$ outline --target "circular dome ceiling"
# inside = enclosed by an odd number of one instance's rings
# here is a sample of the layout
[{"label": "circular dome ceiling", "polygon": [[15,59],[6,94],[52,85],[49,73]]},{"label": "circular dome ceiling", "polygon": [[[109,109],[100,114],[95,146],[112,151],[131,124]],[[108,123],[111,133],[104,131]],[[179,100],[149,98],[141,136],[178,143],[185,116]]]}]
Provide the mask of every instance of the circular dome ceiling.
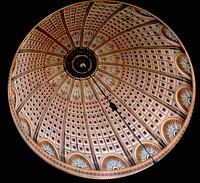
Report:
[{"label": "circular dome ceiling", "polygon": [[16,126],[21,136],[32,150],[46,162],[63,171],[77,176],[94,179],[107,179],[123,177],[137,173],[153,165],[170,152],[180,139],[188,126],[193,110],[195,99],[195,79],[191,61],[186,50],[178,37],[166,24],[152,14],[141,8],[130,4],[116,1],[85,1],[67,6],[54,12],[36,25],[28,34],[19,47],[14,57],[10,70],[8,85],[8,95],[11,112]]}]

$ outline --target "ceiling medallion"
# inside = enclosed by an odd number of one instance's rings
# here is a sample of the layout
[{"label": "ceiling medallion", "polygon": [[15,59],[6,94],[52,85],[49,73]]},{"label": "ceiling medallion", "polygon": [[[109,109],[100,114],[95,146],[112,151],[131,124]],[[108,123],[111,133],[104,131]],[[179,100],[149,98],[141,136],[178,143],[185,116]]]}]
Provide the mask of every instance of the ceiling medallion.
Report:
[{"label": "ceiling medallion", "polygon": [[69,74],[73,79],[78,78],[82,79],[90,76],[94,74],[94,72],[97,68],[97,57],[93,51],[87,48],[80,48],[78,47],[73,50],[72,50],[68,53],[67,54],[64,59],[64,68],[68,75]]},{"label": "ceiling medallion", "polygon": [[8,80],[8,93],[10,108],[15,124],[21,136],[34,152],[44,160],[53,166],[67,173],[91,179],[108,179],[124,177],[141,171],[155,164],[171,151],[183,135],[189,123],[193,110],[195,99],[195,79],[192,64],[186,49],[174,32],[154,15],[139,7],[122,2],[106,1],[85,1],[67,6],[54,12],[36,25],[28,34],[19,47],[13,59]]}]

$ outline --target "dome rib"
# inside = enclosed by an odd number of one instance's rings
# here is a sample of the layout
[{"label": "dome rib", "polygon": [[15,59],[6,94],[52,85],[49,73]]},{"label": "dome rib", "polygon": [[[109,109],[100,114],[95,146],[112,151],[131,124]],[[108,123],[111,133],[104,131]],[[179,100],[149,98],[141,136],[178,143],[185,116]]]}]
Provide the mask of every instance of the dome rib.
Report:
[{"label": "dome rib", "polygon": [[85,103],[85,99],[83,85],[82,81],[80,81],[81,95],[81,100],[82,104],[83,114],[84,119],[87,133],[89,141],[89,145],[91,150],[92,157],[96,170],[100,170],[99,163],[98,165],[96,154],[95,156],[95,152],[92,141],[89,127],[87,113]]},{"label": "dome rib", "polygon": [[141,124],[142,124],[152,136],[155,140],[159,142],[159,144],[163,147],[167,146],[166,145],[160,137],[145,124],[136,113],[133,112],[125,103],[125,102],[120,99],[109,87],[110,86],[108,86],[97,76],[95,76],[95,80],[96,78],[112,95],[127,109],[140,123]]},{"label": "dome rib", "polygon": [[65,56],[62,54],[49,51],[45,51],[41,50],[31,49],[22,48],[20,49],[19,49],[18,53],[39,53],[49,55],[55,56],[63,58]]},{"label": "dome rib", "polygon": [[120,136],[117,131],[115,126],[110,119],[109,116],[104,108],[103,104],[102,104],[101,100],[98,95],[97,92],[94,87],[95,83],[93,84],[92,84],[91,80],[88,80],[89,83],[94,94],[94,95],[96,98],[101,108],[101,109],[110,125],[119,143],[123,150],[123,151],[125,154],[131,166],[132,164],[132,166],[136,164],[135,163],[126,147],[126,146],[123,142],[123,141],[120,137]]},{"label": "dome rib", "polygon": [[59,70],[56,72],[46,80],[42,83],[40,84],[34,89],[32,91],[25,99],[25,100],[21,102],[21,103],[18,107],[16,111],[17,113],[18,114],[26,103],[32,96],[33,94],[34,96],[34,93],[47,83],[55,77],[62,73],[63,71],[64,73],[64,69],[60,69],[62,70]]},{"label": "dome rib", "polygon": [[95,32],[95,33],[88,44],[87,47],[91,47],[92,44],[94,40],[97,36],[99,32],[100,32],[104,25],[106,25],[106,23],[114,17],[114,16],[127,7],[127,5],[125,4],[123,4],[120,6],[121,7],[116,10],[107,18],[106,19],[101,25]]},{"label": "dome rib", "polygon": [[86,21],[89,13],[94,3],[95,2],[90,2],[86,10],[86,12],[83,20],[82,25],[80,36],[80,48],[84,47],[83,46],[83,38],[85,27]]},{"label": "dome rib", "polygon": [[64,117],[62,126],[62,130],[61,145],[61,158],[64,163],[65,161],[65,146],[66,132],[65,134],[66,130],[66,125],[67,121],[68,109],[70,101],[71,95],[72,95],[72,91],[74,86],[74,82],[76,81],[72,80],[70,84],[70,87],[67,95],[67,99],[66,104],[64,110]]},{"label": "dome rib", "polygon": [[[129,130],[130,130],[134,137],[143,148],[144,150],[149,156],[152,160],[155,165],[156,161],[153,157],[153,156],[148,150],[144,144],[143,146],[143,144],[131,128],[126,121],[121,112],[118,111],[118,108],[116,104],[111,101],[107,96],[106,98],[109,102],[109,106],[112,110],[113,113],[116,112],[122,121],[123,121],[125,125],[128,129]],[[130,163],[132,166],[135,165],[135,162],[131,156],[130,157],[129,151],[125,151],[125,153],[127,157],[128,158]],[[93,81],[96,83],[94,84],[97,84],[94,79],[93,77]],[[118,133],[119,132],[116,132],[116,137]],[[122,140],[118,139],[119,142]],[[117,100],[121,102],[119,99]],[[99,85],[98,88],[100,89]],[[125,107],[127,108],[126,105]],[[103,92],[102,94],[104,94]],[[164,145],[163,147],[165,147]],[[123,104],[124,106],[124,103]]]},{"label": "dome rib", "polygon": [[[172,106],[168,104],[165,104],[163,101],[156,97],[152,95],[151,95],[138,87],[135,87],[130,83],[121,79],[121,78],[105,71],[101,69],[99,69],[99,72],[101,72],[118,80],[119,81],[120,81],[139,91],[153,99],[161,104],[175,113],[179,114],[181,116],[185,117],[184,113],[183,113],[180,111],[179,111],[177,107]],[[107,87],[108,89],[108,86]]]},{"label": "dome rib", "polygon": [[62,10],[64,9],[60,10],[60,13],[64,28],[68,37],[73,48],[74,50],[75,46],[74,42],[72,38],[69,30],[65,19],[64,10]]},{"label": "dome rib", "polygon": [[116,38],[135,29],[145,27],[145,26],[155,24],[160,22],[158,20],[154,20],[154,19],[147,22],[145,22],[141,24],[137,25],[133,27],[131,27],[127,29],[126,29],[123,31],[111,37],[94,48],[92,49],[95,51],[97,51],[98,50],[106,44],[110,42]]},{"label": "dome rib", "polygon": [[181,51],[183,49],[179,46],[169,46],[165,45],[167,46],[149,46],[135,47],[123,49],[118,50],[114,50],[103,53],[98,54],[98,56],[99,58],[114,54],[125,52],[139,50],[143,50],[158,49],[169,49]]},{"label": "dome rib", "polygon": [[51,104],[55,98],[55,97],[60,89],[68,78],[70,76],[65,76],[67,77],[64,77],[55,89],[51,96],[50,97],[50,98],[47,102],[47,104],[45,108],[42,112],[42,114],[35,130],[35,132],[33,136],[33,140],[37,143],[37,140],[39,132],[41,128],[41,126],[45,117],[46,114]]},{"label": "dome rib", "polygon": [[43,34],[47,37],[54,41],[54,42],[62,48],[67,52],[70,50],[66,47],[56,39],[43,29],[41,27],[37,26],[38,27],[34,28]]},{"label": "dome rib", "polygon": [[16,80],[24,75],[25,75],[31,72],[38,70],[43,69],[54,66],[59,66],[64,64],[62,63],[51,63],[49,64],[43,65],[39,67],[31,68],[33,69],[28,69],[28,70],[21,73],[13,77],[12,81],[14,82]]},{"label": "dome rib", "polygon": [[[116,66],[124,68],[123,67],[131,68],[143,71],[146,71],[161,75],[165,76],[181,81],[185,82],[189,84],[191,81],[186,78],[185,78],[182,76],[176,75],[169,73],[160,71],[147,68],[133,65],[123,63],[107,62],[100,62],[99,65],[104,66],[102,65],[111,66]],[[169,89],[168,89],[170,91],[174,91]]]}]

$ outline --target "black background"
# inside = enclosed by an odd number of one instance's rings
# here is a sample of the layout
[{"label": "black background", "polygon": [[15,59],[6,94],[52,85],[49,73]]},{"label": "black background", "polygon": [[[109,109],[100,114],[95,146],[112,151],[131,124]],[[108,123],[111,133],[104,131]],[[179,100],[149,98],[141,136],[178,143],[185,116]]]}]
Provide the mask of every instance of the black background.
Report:
[{"label": "black background", "polygon": [[199,158],[200,154],[198,141],[200,136],[198,126],[199,120],[199,97],[198,95],[200,75],[198,70],[200,61],[199,56],[199,13],[197,1],[193,0],[187,1],[180,1],[170,0],[166,1],[154,0],[124,0],[124,2],[128,2],[145,9],[155,15],[167,24],[179,37],[186,49],[191,59],[194,68],[196,80],[196,100],[193,114],[188,127],[182,138],[172,151],[155,165],[134,175],[118,179],[104,180],[91,180],[74,176],[63,172],[53,167],[45,162],[28,147],[19,134],[16,128],[11,115],[8,103],[7,90],[7,86],[8,76],[13,57],[20,44],[33,27],[44,18],[55,11],[63,7],[79,1],[75,0],[44,0],[24,1],[18,0],[16,1],[1,1],[0,6],[1,10],[0,23],[1,29],[0,46],[0,74],[1,120],[0,122],[1,126],[0,135],[1,133],[1,165],[1,179],[6,181],[15,181],[26,182],[30,181],[61,182],[67,182],[72,181],[77,183],[94,182],[132,182],[139,181],[143,182],[147,181],[152,182],[164,182],[198,181]]}]

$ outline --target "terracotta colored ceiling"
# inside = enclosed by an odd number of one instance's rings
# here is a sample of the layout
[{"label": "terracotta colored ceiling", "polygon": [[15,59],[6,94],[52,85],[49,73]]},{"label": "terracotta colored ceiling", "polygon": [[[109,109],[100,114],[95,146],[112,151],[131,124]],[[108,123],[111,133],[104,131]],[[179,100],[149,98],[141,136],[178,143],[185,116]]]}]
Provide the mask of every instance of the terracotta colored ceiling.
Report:
[{"label": "terracotta colored ceiling", "polygon": [[180,139],[188,126],[192,114],[195,98],[195,82],[192,64],[186,50],[177,36],[166,24],[146,10],[133,5],[115,1],[85,1],[65,7],[51,14],[36,25],[28,34],[19,47],[14,57],[10,72],[8,90],[10,107],[14,121],[19,132],[30,148],[51,165],[63,171],[77,176],[95,179],[105,179],[122,177],[136,173],[149,167],[158,161],[171,151]]}]

